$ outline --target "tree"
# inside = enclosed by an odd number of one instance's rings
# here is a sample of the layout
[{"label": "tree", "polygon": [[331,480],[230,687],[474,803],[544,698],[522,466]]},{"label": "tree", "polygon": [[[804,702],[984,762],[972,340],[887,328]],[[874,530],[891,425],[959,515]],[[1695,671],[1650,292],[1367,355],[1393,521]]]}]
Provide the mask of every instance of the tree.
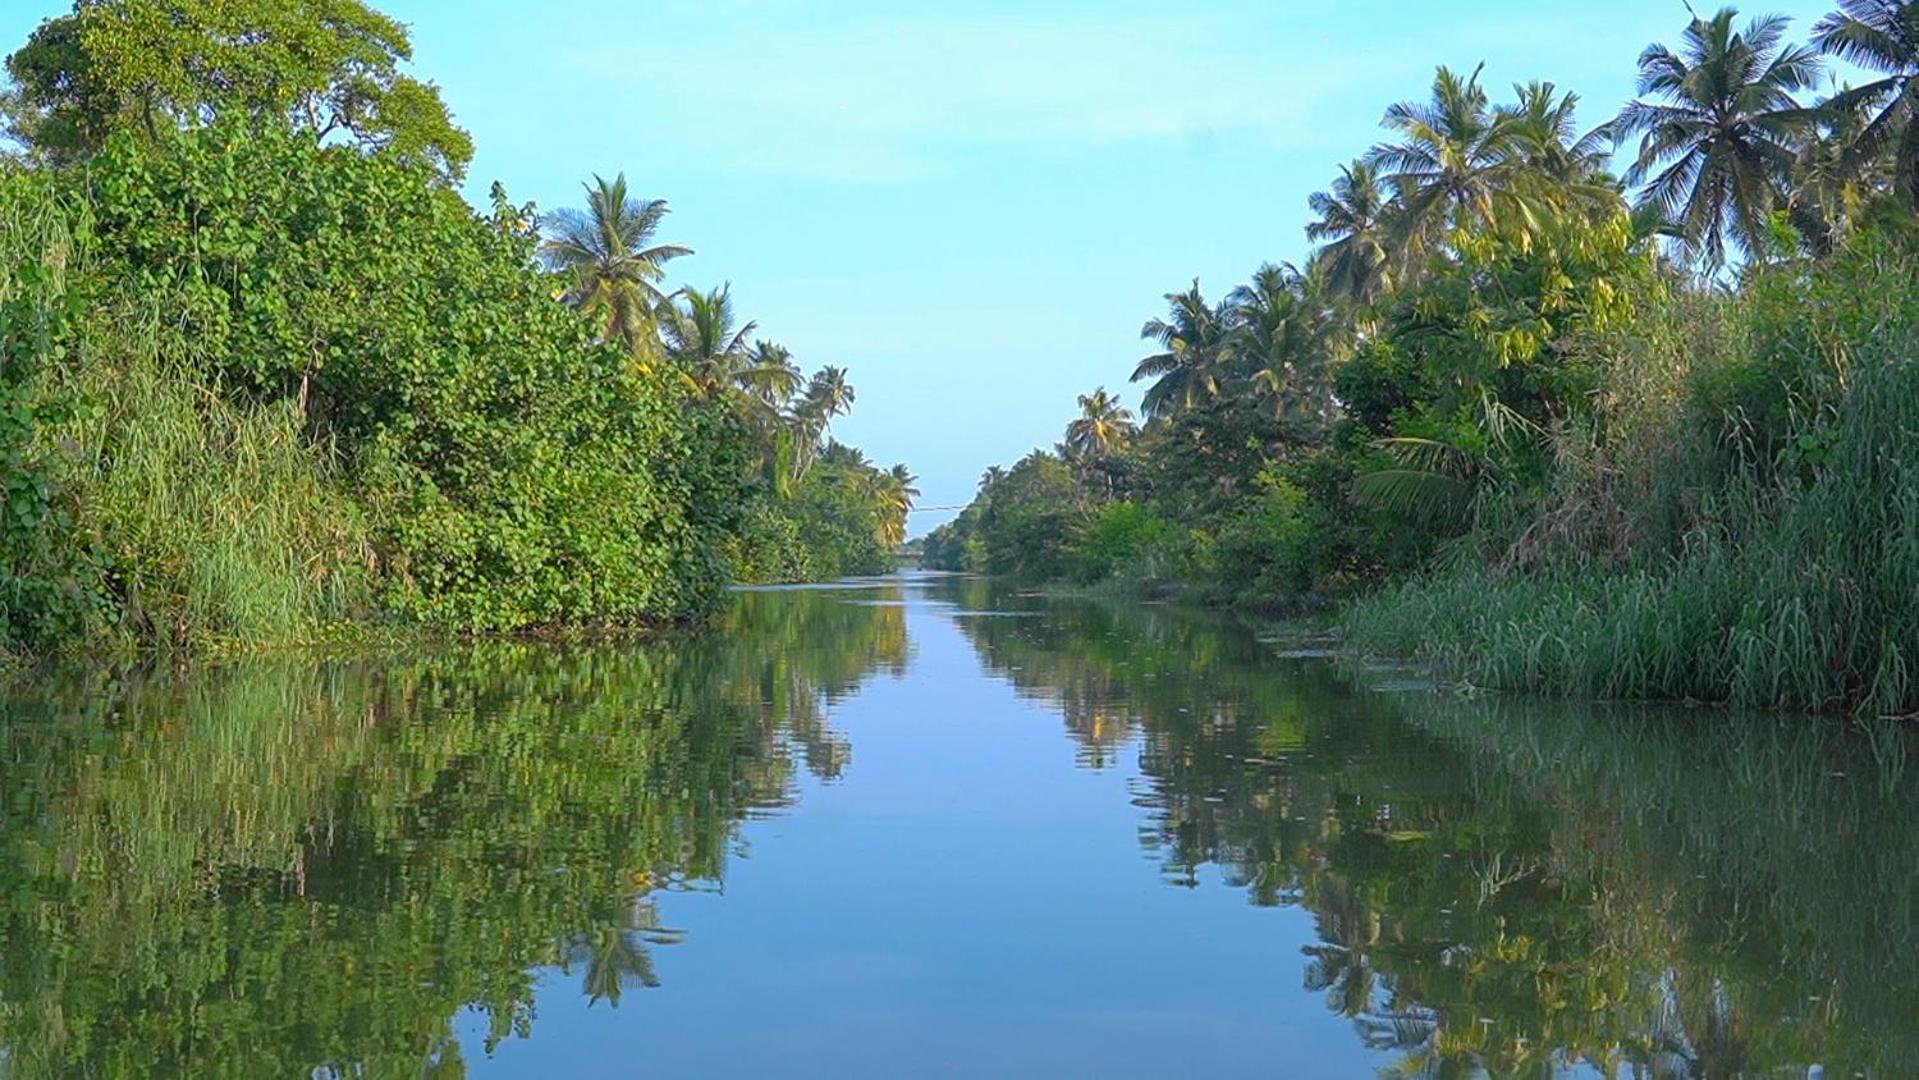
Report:
[{"label": "tree", "polygon": [[1196,279],[1189,290],[1164,296],[1169,306],[1168,318],[1152,318],[1143,325],[1140,337],[1160,344],[1164,350],[1138,361],[1130,381],[1156,379],[1143,396],[1142,407],[1148,417],[1170,416],[1217,398],[1221,391],[1221,378],[1231,357],[1231,312],[1225,305],[1208,305]]},{"label": "tree", "polygon": [[1497,109],[1511,126],[1517,151],[1524,163],[1524,181],[1543,185],[1542,194],[1563,212],[1594,211],[1606,215],[1623,208],[1618,182],[1607,173],[1612,148],[1612,127],[1604,124],[1581,133],[1577,125],[1578,96],[1572,92],[1560,93],[1550,81],[1536,81],[1515,87],[1516,102]]},{"label": "tree", "polygon": [[1067,426],[1066,444],[1072,453],[1084,458],[1100,458],[1115,452],[1137,430],[1132,415],[1117,398],[1102,387],[1089,395],[1080,395],[1078,399],[1082,414]]},{"label": "tree", "polygon": [[1253,391],[1270,403],[1275,418],[1316,425],[1328,420],[1333,406],[1327,374],[1326,321],[1323,309],[1308,295],[1309,282],[1289,265],[1264,264],[1256,271],[1251,282],[1236,288],[1227,300],[1234,312],[1239,355],[1250,369]]},{"label": "tree", "polygon": [[620,342],[631,355],[640,356],[653,349],[656,329],[656,313],[669,299],[659,286],[667,261],[693,253],[690,248],[672,244],[655,244],[652,240],[668,210],[665,200],[631,197],[623,173],[610,182],[597,175],[586,185],[587,209],[563,209],[551,215],[541,253],[548,267],[572,277],[563,299],[601,322],[603,340]]},{"label": "tree", "polygon": [[804,394],[805,405],[811,411],[828,418],[844,414],[849,411],[855,399],[855,391],[846,378],[845,368],[828,365],[813,375]]},{"label": "tree", "polygon": [[398,72],[412,54],[405,27],[356,0],[80,0],[72,14],[44,22],[6,64],[14,85],[0,104],[8,134],[39,160],[60,165],[90,158],[117,130],[130,129],[152,137],[163,127],[202,126],[226,115],[281,122],[316,139],[344,138],[365,148],[428,164],[446,181],[460,180],[474,151],[468,134],[453,124],[436,87]]},{"label": "tree", "polygon": [[1474,228],[1492,230],[1530,227],[1534,210],[1515,174],[1523,164],[1519,134],[1510,115],[1493,109],[1478,81],[1478,70],[1464,80],[1444,65],[1437,70],[1429,102],[1399,102],[1388,109],[1382,125],[1399,136],[1399,142],[1376,145],[1365,158],[1393,194],[1398,242],[1408,260],[1443,244],[1452,230]]},{"label": "tree", "polygon": [[1822,51],[1866,69],[1883,73],[1885,77],[1842,92],[1827,104],[1842,110],[1860,108],[1874,114],[1846,145],[1846,162],[1854,171],[1890,152],[1894,160],[1895,188],[1910,210],[1919,210],[1919,0],[1838,0],[1840,9],[1815,24],[1812,43]]},{"label": "tree", "polygon": [[1750,253],[1762,253],[1769,214],[1781,204],[1784,179],[1793,162],[1792,140],[1808,123],[1808,113],[1792,95],[1813,83],[1821,65],[1810,48],[1782,44],[1787,19],[1772,15],[1752,20],[1740,34],[1733,30],[1734,9],[1724,8],[1710,19],[1693,18],[1678,52],[1656,43],[1640,56],[1638,91],[1643,97],[1628,104],[1612,126],[1617,137],[1642,136],[1637,156],[1625,179],[1629,185],[1643,184],[1637,202],[1671,223],[1692,253],[1702,253],[1709,267],[1724,265],[1729,243]]},{"label": "tree", "polygon": [[1329,192],[1316,192],[1309,197],[1309,205],[1319,219],[1306,225],[1308,240],[1325,243],[1313,257],[1331,295],[1364,307],[1392,288],[1386,217],[1386,203],[1373,166],[1363,159],[1342,167]]},{"label": "tree", "polygon": [[770,408],[776,409],[799,393],[804,377],[790,351],[781,345],[765,341],[755,341],[746,358],[746,366],[738,375],[739,385],[757,401]]},{"label": "tree", "polygon": [[739,327],[728,285],[704,292],[688,291],[659,309],[661,340],[667,357],[676,363],[705,397],[715,398],[731,390],[739,390],[753,362],[747,343],[758,324],[750,321]]},{"label": "tree", "polygon": [[1832,254],[1840,238],[1867,215],[1877,197],[1894,187],[1895,154],[1858,154],[1859,137],[1873,119],[1868,103],[1844,90],[1813,106],[1811,123],[1796,144],[1785,211],[1806,252],[1821,257]]},{"label": "tree", "polygon": [[845,369],[827,364],[810,378],[805,389],[788,408],[787,416],[789,437],[792,447],[793,479],[802,479],[811,468],[832,418],[849,412],[855,399],[855,391],[846,378]]},{"label": "tree", "polygon": [[881,542],[889,546],[896,546],[905,540],[905,521],[920,491],[914,486],[916,478],[902,462],[883,473],[875,471],[873,486],[875,505],[876,533]]}]

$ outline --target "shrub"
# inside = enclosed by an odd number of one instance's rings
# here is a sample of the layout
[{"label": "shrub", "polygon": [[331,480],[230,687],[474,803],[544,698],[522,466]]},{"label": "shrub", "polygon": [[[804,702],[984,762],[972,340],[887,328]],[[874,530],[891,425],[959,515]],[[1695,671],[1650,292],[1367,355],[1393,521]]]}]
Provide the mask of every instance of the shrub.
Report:
[{"label": "shrub", "polygon": [[711,605],[724,579],[713,532],[725,525],[711,510],[736,505],[740,466],[726,420],[683,398],[669,374],[639,369],[614,347],[593,344],[586,323],[553,301],[554,285],[532,268],[533,236],[509,222],[483,220],[419,165],[225,124],[147,143],[118,139],[87,169],[100,249],[93,291],[141,290],[166,297],[169,313],[161,354],[239,408],[281,408],[313,443],[338,447],[348,484],[368,507],[388,605],[448,629],[501,630],[564,622],[620,622],[689,616]]}]

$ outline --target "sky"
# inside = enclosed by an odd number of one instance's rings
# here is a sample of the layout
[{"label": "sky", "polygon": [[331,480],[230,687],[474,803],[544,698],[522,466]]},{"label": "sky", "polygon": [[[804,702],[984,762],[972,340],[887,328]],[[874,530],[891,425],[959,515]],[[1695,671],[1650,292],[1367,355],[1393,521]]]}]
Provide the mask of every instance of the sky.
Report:
[{"label": "sky", "polygon": [[[981,470],[1058,441],[1080,395],[1105,385],[1136,406],[1140,387],[1128,383],[1143,323],[1193,280],[1220,296],[1266,261],[1304,261],[1307,197],[1380,137],[1377,122],[1390,102],[1426,96],[1435,65],[1484,70],[1497,99],[1512,83],[1544,78],[1581,95],[1583,124],[1602,122],[1632,95],[1637,53],[1653,40],[1676,43],[1689,15],[1681,0],[1616,0],[1603,4],[1252,0],[896,3],[889,0],[702,0],[696,3],[372,0],[412,29],[415,75],[435,82],[478,146],[465,190],[481,206],[493,181],[545,208],[582,204],[581,181],[624,171],[636,194],[667,199],[672,210],[660,238],[696,249],[669,267],[675,285],[731,285],[738,308],[810,371],[826,363],[848,367],[857,405],[832,432],[884,465],[904,461],[920,478],[922,507],[959,506],[971,497]],[[0,3],[0,42],[20,43],[39,21],[71,7],[51,0]],[[1783,0],[1747,9],[1789,15],[1800,41],[1830,3]],[[953,515],[923,511],[912,519],[915,536]]]}]

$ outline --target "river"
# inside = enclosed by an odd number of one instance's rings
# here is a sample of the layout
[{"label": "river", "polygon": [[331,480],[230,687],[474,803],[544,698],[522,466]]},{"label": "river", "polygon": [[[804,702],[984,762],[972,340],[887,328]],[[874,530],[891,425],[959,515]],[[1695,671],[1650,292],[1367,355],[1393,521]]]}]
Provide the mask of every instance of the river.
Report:
[{"label": "river", "polygon": [[1234,619],[1161,607],[1039,597],[977,579],[914,574],[829,586],[747,591],[713,628],[639,645],[486,644],[345,658],[284,658],[159,673],[53,672],[7,697],[0,781],[0,1076],[839,1076],[1910,1075],[1919,1070],[1919,777],[1909,733],[1703,709],[1602,708],[1437,692],[1415,672],[1333,663]]}]

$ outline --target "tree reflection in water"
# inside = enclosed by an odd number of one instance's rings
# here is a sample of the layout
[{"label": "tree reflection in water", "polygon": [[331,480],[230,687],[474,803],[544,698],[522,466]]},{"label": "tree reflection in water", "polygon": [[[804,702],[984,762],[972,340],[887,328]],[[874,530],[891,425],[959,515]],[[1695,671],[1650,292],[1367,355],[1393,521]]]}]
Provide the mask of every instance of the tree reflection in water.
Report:
[{"label": "tree reflection in water", "polygon": [[1379,678],[1319,661],[1287,660],[1236,621],[1136,605],[1021,598],[974,579],[943,583],[940,595],[962,607],[1028,607],[1045,618],[958,620],[986,666],[1029,696],[1056,704],[1085,765],[1110,767],[1135,746],[1142,778],[1133,795],[1149,821],[1141,836],[1173,883],[1195,885],[1209,866],[1257,905],[1301,905],[1313,913],[1321,943],[1306,950],[1301,979],[1370,1046],[1397,1052],[1400,1075],[1531,1074],[1577,1063],[1645,1076],[1719,1076],[1808,1065],[1891,1074],[1919,1058],[1919,948],[1911,921],[1919,882],[1919,799],[1902,779],[1908,736],[1889,728],[1865,741],[1820,721],[1368,691]]},{"label": "tree reflection in water", "polygon": [[177,675],[54,677],[9,699],[0,772],[0,892],[0,1037],[8,1075],[462,1075],[465,1065],[450,1025],[469,1006],[488,1018],[487,1049],[530,1030],[535,970],[571,972],[592,999],[616,1006],[626,991],[659,983],[650,950],[679,939],[659,918],[660,894],[719,883],[740,820],[790,803],[797,761],[822,778],[840,774],[851,750],[825,722],[828,706],[877,670],[901,670],[909,654],[901,609],[850,605],[824,594],[746,595],[721,625],[689,638],[638,646],[575,648],[496,644],[373,660],[256,662]]},{"label": "tree reflection in water", "polygon": [[[876,672],[905,672],[911,657],[900,586],[745,594],[721,626],[670,641],[613,647],[491,645],[367,660],[253,662],[182,675],[49,677],[8,699],[0,760],[0,1070],[19,1075],[462,1075],[466,1065],[454,1018],[475,1009],[486,1021],[485,1051],[532,1030],[535,981],[558,976],[609,1008],[660,982],[674,892],[719,888],[745,819],[791,805],[800,776],[839,777],[854,750],[826,718]],[[1904,736],[1888,729],[1862,741],[1817,723],[1368,691],[1368,674],[1279,657],[1242,624],[1160,608],[1020,597],[975,580],[930,585],[988,671],[1057,708],[1083,768],[1128,770],[1143,843],[1170,882],[1310,911],[1316,936],[1291,975],[1404,1076],[1532,1074],[1583,1063],[1616,1075],[1717,1076],[1806,1065],[1893,1075],[1918,1057],[1919,972],[1913,922],[1919,839]]]}]

